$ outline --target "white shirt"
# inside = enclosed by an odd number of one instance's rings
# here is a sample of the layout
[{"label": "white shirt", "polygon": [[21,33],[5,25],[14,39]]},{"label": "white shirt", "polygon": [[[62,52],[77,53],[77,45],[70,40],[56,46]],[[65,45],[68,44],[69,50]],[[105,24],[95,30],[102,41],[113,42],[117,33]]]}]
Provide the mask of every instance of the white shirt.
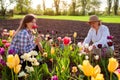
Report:
[{"label": "white shirt", "polygon": [[102,44],[102,48],[103,47],[107,46],[105,47],[109,46],[107,44],[107,40],[108,42],[107,36],[110,36],[110,33],[108,28],[106,28],[108,27],[104,25],[101,25],[100,24],[97,34],[95,29],[91,27],[87,35],[87,36],[84,41],[83,44],[89,44],[91,40],[93,43],[93,45],[97,47],[98,44]]}]

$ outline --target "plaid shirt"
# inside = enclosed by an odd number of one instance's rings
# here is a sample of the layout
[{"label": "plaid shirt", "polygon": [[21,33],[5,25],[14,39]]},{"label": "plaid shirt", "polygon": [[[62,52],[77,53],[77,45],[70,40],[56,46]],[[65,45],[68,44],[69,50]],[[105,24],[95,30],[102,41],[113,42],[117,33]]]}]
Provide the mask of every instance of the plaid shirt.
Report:
[{"label": "plaid shirt", "polygon": [[11,43],[10,49],[13,49],[15,52],[16,53],[22,54],[27,53],[34,49],[36,45],[35,45],[33,36],[31,31],[26,30],[28,29],[24,29],[18,32],[18,33],[13,39]]}]

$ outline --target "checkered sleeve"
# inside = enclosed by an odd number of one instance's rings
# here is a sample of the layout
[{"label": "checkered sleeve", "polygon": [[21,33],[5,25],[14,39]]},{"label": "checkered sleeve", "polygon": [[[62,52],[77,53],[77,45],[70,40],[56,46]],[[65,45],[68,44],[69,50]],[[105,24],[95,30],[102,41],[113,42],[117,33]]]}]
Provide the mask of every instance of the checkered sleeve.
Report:
[{"label": "checkered sleeve", "polygon": [[35,44],[33,41],[33,39],[31,39],[30,35],[26,32],[24,32],[20,34],[19,37],[18,37],[20,42],[19,45],[21,53],[27,53],[34,49],[36,45]]}]

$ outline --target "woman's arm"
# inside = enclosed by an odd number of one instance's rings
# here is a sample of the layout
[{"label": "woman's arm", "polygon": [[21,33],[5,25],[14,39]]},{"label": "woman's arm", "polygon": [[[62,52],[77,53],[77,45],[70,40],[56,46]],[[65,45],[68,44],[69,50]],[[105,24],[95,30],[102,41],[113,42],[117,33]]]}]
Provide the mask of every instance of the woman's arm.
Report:
[{"label": "woman's arm", "polygon": [[83,42],[84,46],[86,44],[89,44],[92,38],[92,30],[91,28],[88,32],[87,36]]}]

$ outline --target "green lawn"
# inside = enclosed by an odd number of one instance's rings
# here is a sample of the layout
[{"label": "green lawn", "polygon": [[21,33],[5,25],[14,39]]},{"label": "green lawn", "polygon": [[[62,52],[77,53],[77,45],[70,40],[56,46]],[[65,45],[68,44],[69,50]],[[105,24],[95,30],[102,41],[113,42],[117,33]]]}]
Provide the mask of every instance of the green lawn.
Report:
[{"label": "green lawn", "polygon": [[[50,19],[54,19],[67,20],[71,20],[84,21],[88,21],[89,17],[90,16],[37,16],[37,18],[41,18]],[[100,20],[102,20],[102,22],[111,23],[120,23],[120,16],[99,16]],[[25,15],[14,15],[13,19],[20,18],[21,18]]]}]

